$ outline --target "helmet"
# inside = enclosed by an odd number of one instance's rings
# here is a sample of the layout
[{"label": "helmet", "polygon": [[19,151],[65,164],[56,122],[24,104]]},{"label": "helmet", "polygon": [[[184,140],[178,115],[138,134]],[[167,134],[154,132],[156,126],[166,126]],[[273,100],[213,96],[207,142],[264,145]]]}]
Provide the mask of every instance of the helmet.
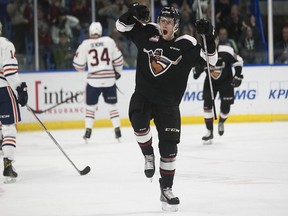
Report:
[{"label": "helmet", "polygon": [[100,22],[92,22],[89,27],[89,35],[91,36],[96,34],[100,36],[102,35],[102,26]]},{"label": "helmet", "polygon": [[180,21],[180,15],[177,9],[173,7],[163,7],[158,16],[157,20],[158,24],[160,22],[160,18],[162,17],[166,17],[173,18],[174,20],[174,25],[175,27],[174,32],[176,32],[178,30]]}]

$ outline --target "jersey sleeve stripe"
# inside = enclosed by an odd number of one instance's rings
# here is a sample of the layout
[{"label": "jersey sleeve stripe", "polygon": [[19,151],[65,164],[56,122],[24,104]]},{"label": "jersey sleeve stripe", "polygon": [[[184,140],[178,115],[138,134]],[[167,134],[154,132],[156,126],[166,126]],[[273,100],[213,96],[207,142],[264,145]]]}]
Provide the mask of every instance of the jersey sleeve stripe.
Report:
[{"label": "jersey sleeve stripe", "polygon": [[[218,60],[218,53],[216,52],[212,53],[214,54],[209,53],[208,55],[209,63],[210,64],[214,66],[215,66]],[[206,55],[202,49],[201,48],[200,55],[206,62]]]},{"label": "jersey sleeve stripe", "polygon": [[123,58],[118,61],[116,62],[113,62],[113,66],[119,66],[123,65],[124,59]]},{"label": "jersey sleeve stripe", "polygon": [[118,31],[123,32],[131,31],[133,28],[135,24],[130,25],[126,25],[126,24],[120,21],[119,22],[119,18],[116,22],[116,27]]}]

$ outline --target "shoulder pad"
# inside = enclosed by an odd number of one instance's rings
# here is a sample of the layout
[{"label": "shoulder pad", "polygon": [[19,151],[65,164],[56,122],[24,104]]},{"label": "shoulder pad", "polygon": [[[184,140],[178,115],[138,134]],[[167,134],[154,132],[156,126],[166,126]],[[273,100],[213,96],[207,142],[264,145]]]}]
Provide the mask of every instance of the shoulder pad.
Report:
[{"label": "shoulder pad", "polygon": [[187,40],[190,41],[195,47],[197,44],[197,40],[193,37],[189,35],[185,34],[186,35],[183,35],[179,37],[175,40],[175,42],[178,41],[183,40]]},{"label": "shoulder pad", "polygon": [[233,48],[231,46],[225,45],[219,45],[218,48],[218,52],[226,52],[232,55],[233,57],[235,53]]}]

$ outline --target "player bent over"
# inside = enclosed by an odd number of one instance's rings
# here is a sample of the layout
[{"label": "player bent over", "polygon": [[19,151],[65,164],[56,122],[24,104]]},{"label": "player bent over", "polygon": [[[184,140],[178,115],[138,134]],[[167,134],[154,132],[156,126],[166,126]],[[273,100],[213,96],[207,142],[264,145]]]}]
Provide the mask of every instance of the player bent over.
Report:
[{"label": "player bent over", "polygon": [[90,24],[89,31],[89,39],[85,39],[79,46],[75,54],[73,61],[74,68],[79,71],[84,71],[87,65],[88,69],[87,83],[86,90],[86,111],[85,124],[86,130],[83,137],[86,142],[90,139],[92,130],[99,97],[102,93],[105,102],[108,108],[115,134],[115,138],[118,139],[121,137],[120,120],[117,104],[117,95],[116,80],[122,76],[120,74],[123,67],[123,57],[121,52],[116,45],[115,41],[111,38],[107,36],[102,36],[102,25],[98,22],[94,22]]},{"label": "player bent over", "polygon": [[[160,185],[161,195],[160,199],[163,205],[162,210],[177,211],[177,207],[180,202],[179,198],[174,195],[172,191],[176,167],[176,159],[178,151],[177,145],[180,141],[181,126],[180,117],[179,105],[187,85],[187,80],[192,67],[206,63],[206,57],[200,44],[192,37],[188,35],[177,37],[176,33],[179,27],[180,17],[178,10],[172,7],[165,7],[161,10],[156,23],[147,23],[149,20],[149,11],[147,7],[136,2],[131,4],[127,12],[120,16],[116,23],[117,30],[123,34],[136,45],[138,49],[136,75],[136,87],[130,101],[129,112],[129,117],[139,146],[145,159],[144,172],[147,178],[152,178],[155,173],[155,159],[154,150],[152,146],[152,135],[150,125],[150,120],[153,119],[158,133],[158,146],[160,154],[160,177],[159,181]],[[211,64],[215,66],[217,59],[217,53],[215,47],[213,26],[208,22],[200,19],[197,26],[198,33],[206,35],[208,47],[209,59]]]},{"label": "player bent over", "polygon": [[0,23],[0,88],[0,120],[2,124],[2,145],[4,168],[3,175],[5,178],[5,183],[11,183],[15,182],[18,175],[14,168],[11,164],[14,162],[16,147],[16,137],[17,133],[16,128],[16,124],[21,121],[20,111],[18,103],[22,106],[26,105],[28,100],[27,87],[26,82],[21,82],[18,73],[18,62],[16,58],[16,53],[14,45],[9,40],[2,36],[2,25],[0,21]]},{"label": "player bent over", "polygon": [[[224,133],[224,123],[227,119],[229,115],[231,105],[234,103],[234,88],[239,87],[241,84],[243,78],[242,71],[243,64],[243,60],[240,56],[235,53],[233,48],[229,46],[225,45],[218,45],[217,49],[218,51],[218,60],[215,67],[210,67],[210,71],[213,91],[215,97],[219,92],[220,100],[220,110],[218,126],[218,133],[221,137]],[[202,137],[203,144],[211,144],[214,137],[213,132],[213,116],[212,108],[213,103],[212,102],[208,73],[206,69],[206,77],[204,83],[203,91],[204,109],[204,115],[205,123],[207,130],[207,134]],[[196,67],[193,71],[194,72],[193,77],[197,80],[201,74],[204,70],[204,66],[200,67]],[[233,76],[233,72],[232,68],[234,68],[235,73]],[[216,41],[218,44],[218,37]]]}]

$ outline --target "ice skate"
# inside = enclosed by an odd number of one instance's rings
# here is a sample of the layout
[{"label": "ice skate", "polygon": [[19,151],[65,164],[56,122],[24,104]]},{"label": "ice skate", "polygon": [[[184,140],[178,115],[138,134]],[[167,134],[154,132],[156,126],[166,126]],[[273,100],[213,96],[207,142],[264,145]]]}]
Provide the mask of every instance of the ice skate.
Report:
[{"label": "ice skate", "polygon": [[224,133],[224,123],[223,122],[219,122],[218,125],[218,133],[221,137]]},{"label": "ice skate", "polygon": [[16,182],[16,179],[18,175],[15,171],[13,166],[12,165],[12,160],[10,160],[7,158],[3,158],[4,164],[4,168],[3,175],[5,178],[4,183],[12,183]]},{"label": "ice skate", "polygon": [[145,166],[144,170],[145,176],[151,180],[151,182],[152,182],[155,171],[155,159],[154,154],[150,154],[152,155],[144,155],[145,159]]},{"label": "ice skate", "polygon": [[84,134],[83,138],[86,144],[88,144],[88,142],[91,136],[92,130],[91,128],[86,128],[85,134]]},{"label": "ice skate", "polygon": [[121,134],[121,132],[120,127],[116,127],[114,130],[115,134],[115,138],[119,141],[117,142],[120,142]]},{"label": "ice skate", "polygon": [[208,145],[212,144],[214,136],[213,138],[213,131],[212,130],[208,130],[206,135],[202,137],[203,143],[204,145]]},{"label": "ice skate", "polygon": [[172,192],[172,188],[168,187],[163,187],[163,185],[161,183],[161,179],[159,179],[161,195],[160,194],[160,199],[162,206],[162,210],[165,211],[175,212],[178,211],[178,206],[180,202],[179,198],[175,196]]}]

